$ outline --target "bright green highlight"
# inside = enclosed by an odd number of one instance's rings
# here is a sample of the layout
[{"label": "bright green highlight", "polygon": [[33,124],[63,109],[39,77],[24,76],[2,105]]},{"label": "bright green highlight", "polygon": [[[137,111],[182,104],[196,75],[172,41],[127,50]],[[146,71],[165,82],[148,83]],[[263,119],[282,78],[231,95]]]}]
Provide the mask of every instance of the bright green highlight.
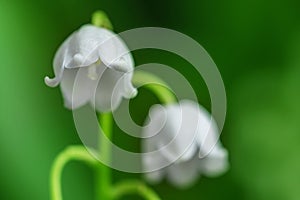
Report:
[{"label": "bright green highlight", "polygon": [[113,199],[118,199],[123,196],[126,195],[133,194],[137,194],[141,196],[146,200],[159,200],[161,199],[152,189],[148,187],[143,183],[139,181],[135,180],[126,180],[128,181],[124,181],[116,185],[115,186],[113,190]]},{"label": "bright green highlight", "polygon": [[99,10],[99,11],[94,12],[92,16],[92,20],[91,20],[93,25],[100,27],[107,28],[105,29],[113,30],[113,27],[108,17],[105,12]]},{"label": "bright green highlight", "polygon": [[99,164],[97,160],[93,157],[90,154],[86,149],[85,147],[81,146],[70,146],[60,153],[56,158],[53,165],[52,166],[50,178],[50,183],[51,199],[54,200],[62,200],[61,183],[61,178],[63,169],[65,165],[69,162],[73,160],[80,161],[82,161],[90,165],[94,165]]},{"label": "bright green highlight", "polygon": [[152,91],[157,97],[160,101],[161,103],[166,104],[177,102],[177,100],[175,96],[171,91],[170,88],[167,83],[166,83],[161,79],[155,75],[148,72],[142,71],[136,71],[134,74],[132,81],[134,85],[138,87],[141,86],[142,86]]}]

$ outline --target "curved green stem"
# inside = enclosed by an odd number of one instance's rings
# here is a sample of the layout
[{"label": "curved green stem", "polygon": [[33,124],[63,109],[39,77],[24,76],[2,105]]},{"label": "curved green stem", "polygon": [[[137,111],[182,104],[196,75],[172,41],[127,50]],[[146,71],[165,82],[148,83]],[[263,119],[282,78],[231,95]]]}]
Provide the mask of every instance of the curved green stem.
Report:
[{"label": "curved green stem", "polygon": [[[105,136],[109,139],[111,139],[112,135],[112,124],[113,120],[112,115],[111,113],[101,113],[99,117],[99,123],[100,123],[103,134],[100,134],[99,143],[99,151],[101,156],[105,163],[109,163],[111,158],[111,150],[109,145],[104,138]],[[104,165],[105,164],[101,164],[99,169],[97,172],[97,182],[98,180],[97,188],[99,200],[103,200],[103,199],[107,200],[110,199],[111,183],[111,171],[109,167]]]},{"label": "curved green stem", "polygon": [[132,194],[137,194],[143,197],[147,200],[160,200],[160,198],[152,189],[148,187],[143,183],[139,181],[135,180],[127,180],[129,181],[124,181],[120,183],[119,183],[113,188],[112,195],[113,199],[118,199],[123,196],[125,195]]},{"label": "curved green stem", "polygon": [[63,169],[66,164],[72,160],[84,161],[85,162],[91,165],[94,165],[98,163],[98,161],[92,157],[86,149],[85,147],[81,146],[70,146],[60,153],[56,158],[52,166],[50,177],[50,183],[51,199],[54,200],[62,200],[61,183],[61,178]]},{"label": "curved green stem", "polygon": [[141,86],[142,86],[152,91],[163,104],[167,104],[177,102],[176,96],[174,95],[170,89],[170,88],[167,83],[166,83],[161,79],[155,75],[148,72],[142,71],[135,71],[134,74],[132,81],[134,85],[138,87]]}]

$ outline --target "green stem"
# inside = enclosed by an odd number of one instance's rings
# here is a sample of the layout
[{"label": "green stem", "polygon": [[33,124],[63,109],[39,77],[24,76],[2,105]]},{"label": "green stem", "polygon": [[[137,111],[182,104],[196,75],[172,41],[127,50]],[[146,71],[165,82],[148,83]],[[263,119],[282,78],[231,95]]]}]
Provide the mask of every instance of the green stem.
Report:
[{"label": "green stem", "polygon": [[[100,131],[99,144],[99,150],[100,156],[103,162],[105,163],[109,163],[111,158],[111,150],[109,145],[110,144],[105,141],[105,136],[109,139],[111,139],[112,135],[112,114],[110,113],[101,113],[99,117],[99,121],[102,131],[101,133]],[[111,172],[110,168],[103,164],[102,163],[99,169],[97,169],[97,182],[98,182],[96,190],[97,192],[97,198],[99,198],[99,200],[109,200],[110,198],[111,184]],[[105,12],[99,10],[99,11],[94,12],[92,16],[92,24],[96,26],[101,27],[108,29],[113,30],[113,27],[110,21]]]},{"label": "green stem", "polygon": [[104,12],[100,10],[95,12],[94,12],[92,16],[92,20],[91,20],[93,25],[100,27],[107,28],[105,29],[113,30],[113,27],[110,21],[105,12]]},{"label": "green stem", "polygon": [[91,165],[95,165],[98,164],[98,161],[92,157],[85,147],[81,146],[70,146],[60,153],[56,158],[52,166],[50,177],[50,183],[51,199],[54,200],[62,200],[61,183],[61,178],[63,169],[66,164],[72,160],[83,161]]},{"label": "green stem", "polygon": [[142,86],[152,91],[163,104],[167,104],[177,102],[176,96],[171,92],[170,88],[167,83],[166,83],[161,79],[153,74],[143,71],[136,71],[134,74],[132,81],[134,85],[138,87],[141,86]]},{"label": "green stem", "polygon": [[[175,96],[170,89],[170,87],[162,80],[158,77],[153,74],[143,71],[135,71],[132,81],[136,87],[143,86],[148,89],[152,91],[163,104],[167,104],[177,102],[177,100]],[[148,187],[143,183],[135,180],[125,181],[121,183],[115,185],[112,189],[111,194],[113,199],[118,199],[124,195],[133,194],[137,194],[141,196],[147,200],[160,200],[160,198],[152,189]]]},{"label": "green stem", "polygon": [[115,185],[114,190],[113,188],[112,195],[113,199],[118,199],[123,196],[125,195],[132,194],[137,194],[143,197],[144,199],[149,200],[160,200],[160,198],[152,189],[148,187],[143,183],[139,181],[133,180],[127,180],[129,181],[124,181]]},{"label": "green stem", "polygon": [[[112,114],[110,113],[101,113],[99,117],[99,122],[101,126],[102,132],[100,135],[99,142],[99,148],[100,156],[103,160],[105,163],[109,163],[111,158],[111,150],[109,144],[104,138],[105,136],[109,139],[111,139],[112,135]],[[101,164],[99,169],[97,172],[98,176],[97,177],[98,182],[97,186],[98,196],[99,200],[106,200],[110,199],[111,183],[112,185],[111,175],[111,171],[109,167],[103,164]]]}]

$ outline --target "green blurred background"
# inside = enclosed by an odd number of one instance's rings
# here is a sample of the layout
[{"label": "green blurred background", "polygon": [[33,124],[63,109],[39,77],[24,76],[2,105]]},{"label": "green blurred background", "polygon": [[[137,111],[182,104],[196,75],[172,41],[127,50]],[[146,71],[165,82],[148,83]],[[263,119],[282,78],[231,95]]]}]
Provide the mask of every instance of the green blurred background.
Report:
[{"label": "green blurred background", "polygon": [[[223,143],[230,153],[231,170],[226,174],[216,179],[202,178],[189,190],[178,190],[165,182],[154,187],[163,199],[198,199],[202,200],[227,199],[254,200],[300,200],[300,128],[299,124],[300,80],[300,0],[237,0],[161,1],[157,0],[147,1],[132,0],[128,1],[104,0],[100,1],[66,0],[41,1],[35,0],[0,0],[0,135],[0,199],[49,199],[49,171],[53,160],[60,151],[71,144],[80,144],[73,122],[71,111],[64,109],[59,88],[52,89],[45,86],[43,79],[45,75],[53,76],[52,61],[56,49],[67,36],[81,25],[89,22],[91,13],[99,8],[106,11],[114,25],[116,32],[143,26],[156,26],[174,29],[190,36],[199,42],[210,54],[219,68],[225,84],[228,98],[228,113],[224,131],[221,137]],[[93,171],[84,164],[73,162],[66,167],[63,177],[63,184],[65,200],[94,199],[94,187]],[[170,65],[182,72],[191,82],[198,93],[199,101],[209,109],[210,103],[207,89],[200,76],[192,75],[187,63],[174,55],[156,50],[140,50],[133,53],[137,64],[156,62]],[[131,101],[130,107],[135,120],[141,124],[150,105],[158,101],[148,91],[141,89],[138,97]],[[123,148],[135,151],[139,151],[139,141],[128,136],[115,127],[114,142]],[[130,174],[114,171],[114,181],[126,178],[140,178],[141,174]],[[134,196],[126,199],[140,199]]]}]

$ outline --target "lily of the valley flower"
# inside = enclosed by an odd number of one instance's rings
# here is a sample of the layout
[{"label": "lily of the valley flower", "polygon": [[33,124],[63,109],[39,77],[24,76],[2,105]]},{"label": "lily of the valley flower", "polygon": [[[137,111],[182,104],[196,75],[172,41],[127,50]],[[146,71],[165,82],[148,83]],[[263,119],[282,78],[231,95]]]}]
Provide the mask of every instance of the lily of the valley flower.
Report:
[{"label": "lily of the valley flower", "polygon": [[[167,177],[170,182],[179,187],[186,187],[195,182],[200,175],[215,176],[222,174],[228,169],[228,155],[227,150],[223,148],[218,138],[219,134],[219,130],[216,123],[209,113],[202,107],[196,103],[188,100],[184,100],[176,104],[170,104],[166,106],[155,105],[150,110],[148,124],[144,126],[143,136],[148,138],[143,141],[143,152],[159,151],[159,154],[146,154],[142,159],[145,171],[152,171],[146,174],[147,180],[154,183],[160,181],[163,177]],[[165,160],[168,160],[173,163],[165,168],[154,170],[161,163]]]},{"label": "lily of the valley flower", "polygon": [[66,108],[75,109],[90,102],[95,105],[96,110],[103,112],[115,109],[119,104],[123,97],[128,98],[134,97],[138,91],[132,85],[131,80],[133,73],[134,63],[132,57],[123,41],[114,33],[107,29],[98,27],[91,25],[85,25],[68,37],[59,48],[56,54],[53,62],[55,78],[51,79],[45,76],[45,83],[49,86],[54,87],[60,84]]}]

